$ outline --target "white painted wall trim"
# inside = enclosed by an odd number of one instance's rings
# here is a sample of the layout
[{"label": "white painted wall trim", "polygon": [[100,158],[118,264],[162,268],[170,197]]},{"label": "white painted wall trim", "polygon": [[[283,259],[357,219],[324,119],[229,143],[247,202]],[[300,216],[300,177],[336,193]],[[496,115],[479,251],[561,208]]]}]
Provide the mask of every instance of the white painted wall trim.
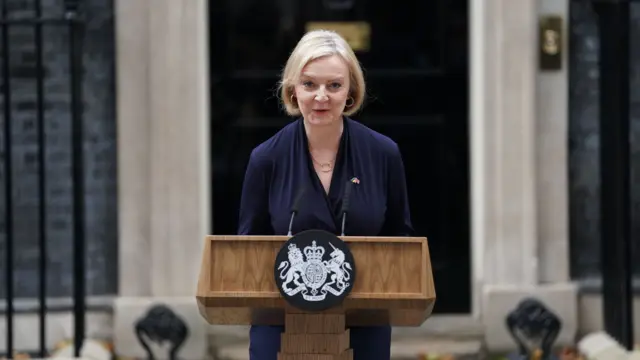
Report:
[{"label": "white painted wall trim", "polygon": [[119,221],[119,295],[124,296],[195,296],[199,262],[205,235],[210,233],[211,210],[209,84],[208,13],[206,0],[177,1],[173,0],[116,0],[117,26],[118,161]]},{"label": "white painted wall trim", "polygon": [[487,10],[483,0],[470,0],[469,12],[470,80],[469,132],[470,150],[470,183],[471,225],[470,240],[472,268],[472,313],[474,318],[480,320],[482,307],[481,300],[481,294],[485,276],[483,262],[483,253],[477,249],[484,249],[487,217],[484,207],[486,201],[485,188],[485,178],[481,176],[486,164],[484,125],[486,113],[484,94],[484,85],[486,81],[484,52],[487,51],[485,39],[487,30],[486,15]]}]

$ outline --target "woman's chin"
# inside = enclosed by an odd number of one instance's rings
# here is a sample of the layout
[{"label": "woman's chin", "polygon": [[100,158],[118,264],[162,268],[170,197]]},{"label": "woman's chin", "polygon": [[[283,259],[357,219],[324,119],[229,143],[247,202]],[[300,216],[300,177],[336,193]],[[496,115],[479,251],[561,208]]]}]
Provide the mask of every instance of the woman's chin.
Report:
[{"label": "woman's chin", "polygon": [[316,126],[320,126],[329,125],[333,123],[335,119],[334,118],[330,113],[318,113],[314,112],[309,117],[308,122],[312,125]]}]

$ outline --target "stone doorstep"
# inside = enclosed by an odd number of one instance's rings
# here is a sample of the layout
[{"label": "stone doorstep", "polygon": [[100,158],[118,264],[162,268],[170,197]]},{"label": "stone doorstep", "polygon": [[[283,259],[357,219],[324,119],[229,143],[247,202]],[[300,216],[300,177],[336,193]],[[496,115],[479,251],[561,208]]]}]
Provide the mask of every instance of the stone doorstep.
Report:
[{"label": "stone doorstep", "polygon": [[[483,339],[483,326],[468,315],[437,315],[431,317],[426,323],[419,327],[394,327],[392,334],[392,342],[409,340],[410,339],[454,339],[458,341],[474,340]],[[210,325],[207,327],[208,337],[208,343],[215,347],[237,345],[245,344],[248,340],[250,326],[228,325]]]},{"label": "stone doorstep", "polygon": [[[395,340],[392,342],[391,355],[392,360],[417,360],[419,356],[423,354],[436,355],[450,355],[456,360],[475,360],[483,358],[483,348],[480,340],[427,339],[404,339],[402,340]],[[249,360],[248,353],[248,343],[244,342],[217,348],[216,360]]]},{"label": "stone doorstep", "polygon": [[444,356],[451,356],[454,360],[469,359],[482,359],[483,349],[482,340],[462,340],[442,338],[434,338],[430,339],[405,339],[392,341],[391,356],[392,360],[416,360],[419,355]]}]

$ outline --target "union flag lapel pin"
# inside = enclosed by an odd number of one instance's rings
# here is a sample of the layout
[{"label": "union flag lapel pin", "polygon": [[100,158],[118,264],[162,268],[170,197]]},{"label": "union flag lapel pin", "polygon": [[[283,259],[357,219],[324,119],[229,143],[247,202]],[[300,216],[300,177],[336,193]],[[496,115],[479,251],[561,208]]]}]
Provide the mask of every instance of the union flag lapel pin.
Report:
[{"label": "union flag lapel pin", "polygon": [[360,181],[357,177],[353,177],[350,181],[355,184],[359,184],[360,182]]}]

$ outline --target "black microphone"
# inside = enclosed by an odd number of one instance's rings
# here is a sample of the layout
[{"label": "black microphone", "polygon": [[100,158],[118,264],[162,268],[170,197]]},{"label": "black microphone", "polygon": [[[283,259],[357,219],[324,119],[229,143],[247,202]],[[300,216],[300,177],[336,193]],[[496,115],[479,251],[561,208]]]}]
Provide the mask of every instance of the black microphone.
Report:
[{"label": "black microphone", "polygon": [[341,236],[345,236],[345,232],[346,216],[349,210],[350,200],[350,195],[352,188],[353,184],[351,181],[347,181],[343,197],[342,204],[341,212],[342,216],[342,223]]},{"label": "black microphone", "polygon": [[300,202],[303,196],[306,191],[306,187],[301,187],[296,195],[292,204],[291,211],[290,224],[289,222],[288,232],[287,236],[292,236],[292,227],[294,218],[297,213],[298,213],[299,209]]}]

